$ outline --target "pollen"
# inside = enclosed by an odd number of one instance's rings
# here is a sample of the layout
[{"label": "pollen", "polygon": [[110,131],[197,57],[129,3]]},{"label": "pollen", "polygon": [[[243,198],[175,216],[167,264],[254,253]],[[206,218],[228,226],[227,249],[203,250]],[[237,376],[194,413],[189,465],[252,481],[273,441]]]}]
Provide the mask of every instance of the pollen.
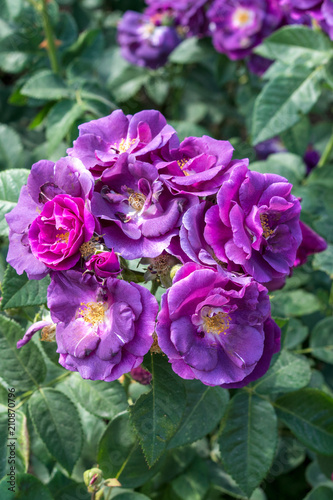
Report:
[{"label": "pollen", "polygon": [[89,302],[87,303],[81,302],[79,306],[83,306],[78,309],[78,314],[82,317],[84,321],[93,325],[97,325],[101,323],[104,319],[105,312],[106,306],[103,302]]},{"label": "pollen", "polygon": [[234,27],[239,28],[245,27],[249,25],[253,22],[254,16],[254,12],[250,10],[241,7],[237,9],[236,10],[233,15],[232,20]]},{"label": "pollen", "polygon": [[42,329],[41,340],[42,341],[52,342],[55,341],[56,325],[51,325],[47,326]]},{"label": "pollen", "polygon": [[116,150],[120,153],[124,153],[125,152],[136,142],[136,138],[134,138],[131,140],[127,138],[127,139],[122,138],[119,144],[115,144],[111,147]]},{"label": "pollen", "polygon": [[272,235],[274,234],[274,230],[273,230],[270,228],[267,214],[261,214],[260,217],[261,225],[263,230],[263,234],[266,239]]},{"label": "pollen", "polygon": [[79,250],[82,257],[86,260],[90,258],[95,252],[95,244],[92,239],[89,241],[84,243],[80,246]]},{"label": "pollen", "polygon": [[203,322],[204,330],[209,333],[220,335],[221,333],[226,334],[226,331],[229,329],[231,318],[228,314],[221,311],[211,316],[205,316]]},{"label": "pollen", "polygon": [[189,159],[182,159],[177,161],[178,166],[180,167],[184,174],[186,176],[190,175],[190,173],[186,171],[186,169],[185,165],[188,163]]},{"label": "pollen", "polygon": [[135,192],[131,190],[129,190],[130,194],[128,201],[131,207],[135,209],[133,210],[140,211],[143,207],[145,203],[146,199],[146,197],[141,193]]},{"label": "pollen", "polygon": [[56,234],[57,242],[61,242],[68,243],[69,238],[69,234],[71,233],[67,232],[65,233],[60,233]]}]

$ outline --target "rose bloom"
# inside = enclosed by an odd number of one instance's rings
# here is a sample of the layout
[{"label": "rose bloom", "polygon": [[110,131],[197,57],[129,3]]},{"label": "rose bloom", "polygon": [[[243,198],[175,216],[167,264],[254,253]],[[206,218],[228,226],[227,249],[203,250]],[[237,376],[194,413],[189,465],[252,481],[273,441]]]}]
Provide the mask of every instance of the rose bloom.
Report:
[{"label": "rose bloom", "polygon": [[79,125],[79,137],[73,142],[73,148],[68,149],[67,153],[71,156],[79,158],[96,179],[100,178],[105,169],[109,169],[109,175],[116,175],[121,166],[123,153],[130,154],[134,159],[149,160],[152,153],[158,154],[161,149],[167,146],[174,148],[180,146],[175,130],[166,121],[163,115],[155,110],[147,110],[131,115],[125,115],[122,110],[116,110],[108,116]]},{"label": "rose bloom", "polygon": [[232,161],[232,155],[234,149],[229,141],[216,140],[206,136],[200,138],[196,137],[188,137],[180,144],[179,148],[174,149],[165,155],[165,161],[155,161],[154,163],[159,172],[160,177],[173,194],[182,193],[190,193],[202,196],[216,194],[221,184],[221,180],[224,172],[237,162],[248,163],[248,160],[236,160]]},{"label": "rose bloom", "polygon": [[[70,270],[64,273],[52,273],[52,279],[48,291],[48,305],[50,309],[52,321],[56,324],[56,333],[57,351],[60,355],[59,363],[70,371],[78,371],[82,377],[86,379],[112,381],[135,368],[139,367],[143,360],[143,356],[148,352],[153,342],[153,335],[158,308],[158,304],[154,296],[145,288],[134,283],[130,283],[114,278],[108,278],[103,286],[98,282],[95,277],[88,274],[83,275],[79,272]],[[18,347],[22,347],[38,329],[48,326],[48,322],[38,322],[29,329],[22,340],[18,342]]]},{"label": "rose bloom", "polygon": [[215,0],[208,11],[207,15],[210,22],[210,28],[212,32],[213,44],[217,51],[224,53],[231,59],[240,59],[250,54],[253,48],[262,42],[262,40],[281,25],[282,17],[282,10],[277,0]]},{"label": "rose bloom", "polygon": [[200,36],[204,36],[207,34],[208,26],[208,22],[205,8],[208,0],[146,0],[148,7],[144,12],[152,18],[156,23],[161,22],[162,24],[165,17],[171,21],[177,28],[178,32],[187,37]]},{"label": "rose bloom", "polygon": [[76,198],[66,195],[61,194],[56,196],[50,201],[46,202],[41,213],[36,218],[32,223],[28,233],[31,250],[34,256],[48,267],[52,269],[60,271],[69,269],[77,263],[81,256],[80,249],[81,245],[89,241],[93,235],[95,227],[95,220],[91,213],[86,209],[84,201],[80,198]]},{"label": "rose bloom", "polygon": [[162,297],[161,308],[156,329],[159,346],[168,357],[174,371],[183,379],[200,379],[204,384],[213,386],[217,385],[227,388],[235,388],[242,387],[263,375],[268,369],[272,355],[280,349],[280,330],[270,317],[270,304],[267,289],[250,278],[238,277],[220,270],[211,269],[192,263],[186,263],[176,274],[172,285]]},{"label": "rose bloom", "polygon": [[121,48],[121,55],[131,63],[139,66],[143,66],[155,69],[164,65],[167,61],[169,55],[182,40],[174,26],[170,25],[163,25],[160,21],[160,17],[146,15],[133,11],[126,11],[118,25],[118,30],[117,41]]},{"label": "rose bloom", "polygon": [[161,181],[157,169],[149,163],[137,161],[131,156],[127,158],[123,154],[121,168],[117,173],[105,171],[102,177],[102,181],[97,187],[101,192],[95,192],[92,202],[92,212],[100,222],[106,245],[118,252],[126,259],[132,259],[144,257],[157,257],[168,247],[172,238],[178,235],[182,217],[187,208],[198,202],[198,197],[186,193],[174,197]]},{"label": "rose bloom", "polygon": [[[66,194],[74,198],[80,198],[88,208],[94,187],[94,181],[92,176],[79,159],[66,157],[61,159],[55,163],[51,161],[41,160],[32,166],[26,185],[22,187],[18,202],[12,211],[5,216],[9,227],[9,248],[7,258],[8,263],[20,274],[26,271],[30,279],[42,279],[49,271],[48,263],[54,261],[46,257],[45,262],[32,252],[31,246],[28,234],[31,226],[38,216],[41,223],[40,216],[46,205],[57,196]],[[68,237],[57,238],[56,234],[66,234],[68,230],[55,233],[53,242],[47,242],[54,244],[59,238],[59,245],[56,251],[58,257],[53,256],[58,261],[60,248],[68,253],[69,249],[65,250],[66,246],[63,240]]]},{"label": "rose bloom", "polygon": [[96,276],[100,278],[115,277],[121,273],[120,263],[117,256],[113,250],[110,252],[101,252],[96,254],[92,256],[86,264],[87,269],[94,272]]},{"label": "rose bloom", "polygon": [[297,250],[302,240],[302,236],[299,217],[301,208],[299,200],[291,194],[292,185],[283,177],[273,174],[264,174],[248,170],[245,166],[239,165],[227,171],[217,196],[217,204],[206,211],[205,218],[204,239],[212,249],[217,259],[226,264],[231,263],[241,266],[245,272],[261,283],[268,283],[274,279],[279,279],[289,275],[295,260]]}]

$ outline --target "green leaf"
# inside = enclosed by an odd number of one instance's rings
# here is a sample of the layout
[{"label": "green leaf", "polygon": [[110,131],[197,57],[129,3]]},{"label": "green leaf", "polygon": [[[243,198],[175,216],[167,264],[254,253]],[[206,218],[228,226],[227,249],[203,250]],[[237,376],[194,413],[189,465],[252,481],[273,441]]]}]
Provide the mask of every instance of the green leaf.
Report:
[{"label": "green leaf", "polygon": [[16,499],[25,500],[54,500],[51,494],[45,485],[38,479],[32,475],[28,474],[17,474],[15,480],[15,487],[13,491],[9,491],[8,489],[11,485],[7,484],[7,477],[3,478],[0,483],[0,494],[1,500],[12,500]]},{"label": "green leaf", "polygon": [[50,453],[70,474],[80,455],[82,444],[83,435],[78,410],[70,399],[63,393],[57,390],[50,388],[42,388],[33,394],[29,401],[29,411],[35,428]]},{"label": "green leaf", "polygon": [[299,121],[302,115],[308,113],[319,98],[321,91],[319,83],[322,78],[323,71],[320,67],[313,70],[306,67],[294,67],[291,75],[281,75],[276,77],[267,84],[257,98],[254,108],[252,130],[252,141],[254,145],[271,138],[277,135],[291,127]]},{"label": "green leaf", "polygon": [[[281,138],[284,144],[290,153],[303,157],[310,142],[310,137],[311,125],[308,117],[304,116],[303,118],[290,129],[282,133]],[[292,183],[293,183],[291,179],[287,179]]]},{"label": "green leaf", "polygon": [[26,182],[29,174],[29,170],[23,169],[13,169],[11,170],[7,170],[0,172],[0,236],[7,236],[9,231],[4,215],[10,211],[16,206],[17,202],[20,192],[21,188]]},{"label": "green leaf", "polygon": [[48,143],[48,149],[51,154],[68,133],[75,121],[80,118],[84,110],[83,105],[71,100],[62,100],[53,106],[47,117],[46,126],[46,136]]},{"label": "green leaf", "polygon": [[314,389],[306,388],[296,392],[285,395],[278,399],[274,404],[279,417],[290,429],[298,439],[312,450],[325,455],[331,455],[333,448],[333,399],[321,391]]},{"label": "green leaf", "polygon": [[16,344],[18,340],[23,339],[24,331],[18,324],[2,315],[0,315],[0,367],[1,377],[8,383],[10,387],[15,387],[17,392],[23,392],[33,388],[34,386],[38,386],[44,380],[46,373],[46,367],[41,353],[36,345],[32,342],[24,346],[20,349],[17,349]]},{"label": "green leaf", "polygon": [[74,397],[81,406],[91,413],[99,417],[110,420],[119,413],[127,409],[128,404],[125,391],[118,381],[110,382],[86,380],[81,378],[78,374],[74,374],[66,381],[71,389]]},{"label": "green leaf", "polygon": [[168,444],[168,449],[191,443],[203,437],[215,428],[223,416],[229,399],[229,392],[219,387],[210,387],[203,385],[200,381],[194,380],[184,382],[186,393],[186,405],[183,417],[179,427],[176,433],[171,439]]},{"label": "green leaf", "polygon": [[141,493],[128,491],[124,492],[120,488],[118,493],[114,488],[112,491],[112,495],[110,499],[116,498],[119,500],[149,500],[149,497]]},{"label": "green leaf", "polygon": [[332,500],[333,494],[333,487],[331,483],[327,482],[327,484],[320,485],[318,486],[309,493],[304,499],[305,500]]},{"label": "green leaf", "polygon": [[312,355],[317,358],[327,363],[333,364],[333,339],[332,335],[333,327],[333,317],[327,317],[316,324],[316,325],[311,334],[310,339],[310,346],[312,350]]},{"label": "green leaf", "polygon": [[18,17],[21,12],[23,5],[23,4],[22,0],[0,0],[0,7],[1,17],[7,20],[13,21],[14,19]]},{"label": "green leaf", "polygon": [[287,349],[291,349],[295,347],[304,341],[307,337],[309,332],[307,327],[298,320],[294,318],[290,318],[289,321],[287,330],[285,338],[284,347]]},{"label": "green leaf", "polygon": [[314,269],[317,269],[326,272],[333,280],[333,246],[332,244],[328,244],[327,249],[323,252],[319,253],[315,255],[313,261],[313,265]]},{"label": "green leaf", "polygon": [[284,291],[276,291],[272,293],[271,298],[272,316],[284,318],[290,316],[302,316],[316,312],[320,309],[320,302],[316,296],[308,292],[298,289],[300,290]]},{"label": "green leaf", "polygon": [[290,153],[275,153],[277,154],[270,155],[267,160],[250,163],[249,167],[252,170],[263,173],[271,173],[280,175],[287,178],[289,182],[295,185],[300,183],[304,179],[305,173],[305,165],[303,161],[300,157]]},{"label": "green leaf", "polygon": [[47,290],[50,283],[49,275],[41,280],[29,280],[26,274],[18,275],[14,269],[10,266],[8,266],[5,273],[2,285],[3,293],[3,298],[1,304],[2,309],[25,307],[26,306],[47,304]]},{"label": "green leaf", "polygon": [[273,408],[269,402],[249,393],[238,393],[229,403],[227,411],[222,421],[221,433],[219,439],[221,458],[227,470],[235,480],[241,489],[249,496],[260,483],[268,471],[272,463],[277,443],[277,419]]},{"label": "green leaf", "polygon": [[185,408],[186,402],[186,398],[184,386],[180,378],[172,372],[169,363],[161,356],[152,354],[150,371],[152,375],[152,388],[150,392],[141,396],[134,405],[129,408],[132,423],[137,433],[146,458],[150,467],[154,464],[166,449],[167,443],[176,432],[182,418]]},{"label": "green leaf", "polygon": [[8,169],[20,167],[21,165],[23,153],[23,148],[20,137],[15,130],[8,126],[0,123],[0,166],[4,169]]},{"label": "green leaf", "polygon": [[327,64],[325,66],[325,78],[327,83],[329,84],[332,89],[333,87],[333,57],[331,57]]},{"label": "green leaf", "polygon": [[274,33],[264,40],[263,45],[257,48],[255,52],[267,58],[275,60],[276,59],[280,60],[285,63],[293,64],[300,59],[305,62],[313,66],[325,63],[331,55],[332,45],[327,37],[320,31],[311,29],[305,26],[295,25],[284,27]]},{"label": "green leaf", "polygon": [[171,482],[171,487],[174,492],[180,499],[203,500],[203,499],[209,488],[209,478],[208,480],[209,472],[208,465],[204,460],[196,459],[186,471]]},{"label": "green leaf", "polygon": [[252,386],[256,393],[269,395],[273,396],[278,394],[291,392],[303,388],[309,383],[311,376],[311,371],[309,363],[305,357],[295,355],[287,351],[282,351],[274,365],[269,369],[265,376],[261,378],[256,382]]},{"label": "green leaf", "polygon": [[124,488],[134,488],[140,486],[156,473],[156,467],[149,468],[146,462],[135,433],[130,423],[128,413],[125,412],[116,416],[110,423],[101,439],[98,454],[98,463],[103,472],[104,477],[117,477]]},{"label": "green leaf", "polygon": [[227,494],[235,498],[239,498],[243,499],[245,495],[243,491],[239,487],[232,477],[219,465],[213,462],[211,462],[209,470],[210,480],[213,485],[218,487],[218,489]]},{"label": "green leaf", "polygon": [[202,43],[195,37],[191,37],[186,39],[177,46],[172,52],[169,57],[169,61],[174,63],[183,64],[190,64],[202,61],[207,57],[207,52],[204,47]]},{"label": "green leaf", "polygon": [[306,457],[306,448],[296,439],[291,436],[280,436],[279,438],[277,451],[271,468],[269,472],[268,479],[273,479],[281,474],[285,474],[298,467],[302,463],[303,463]]},{"label": "green leaf", "polygon": [[[27,471],[29,463],[29,438],[27,428],[27,420],[25,414],[20,411],[15,411],[15,413],[5,406],[0,406],[0,479],[9,472],[12,465],[13,465],[16,473],[23,473]],[[10,450],[15,453],[15,458],[10,454]],[[14,448],[9,446],[11,443],[15,443]],[[13,399],[14,403],[15,405],[15,399]]]},{"label": "green leaf", "polygon": [[47,100],[57,100],[65,98],[75,97],[75,92],[73,89],[69,89],[61,78],[49,70],[43,70],[33,75],[21,88],[21,94],[33,98]]}]

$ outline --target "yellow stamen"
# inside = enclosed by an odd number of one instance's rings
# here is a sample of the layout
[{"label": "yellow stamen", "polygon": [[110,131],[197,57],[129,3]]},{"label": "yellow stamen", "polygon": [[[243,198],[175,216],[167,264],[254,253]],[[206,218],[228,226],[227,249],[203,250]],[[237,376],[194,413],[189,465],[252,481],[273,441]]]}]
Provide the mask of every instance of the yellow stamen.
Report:
[{"label": "yellow stamen", "polygon": [[222,333],[226,334],[226,331],[229,329],[231,318],[227,313],[221,311],[216,314],[212,316],[205,316],[203,322],[204,320],[204,328],[206,332],[219,335]]},{"label": "yellow stamen", "polygon": [[89,241],[84,243],[80,246],[79,250],[81,255],[84,259],[88,259],[89,258],[94,254],[95,250],[95,245],[93,241],[91,240]]},{"label": "yellow stamen", "polygon": [[274,235],[274,230],[273,230],[270,228],[267,214],[261,214],[260,217],[261,225],[263,230],[263,234],[266,239],[272,235],[273,233]]},{"label": "yellow stamen", "polygon": [[191,174],[185,170],[184,169],[186,164],[188,163],[189,159],[182,159],[177,161],[178,166],[180,167],[186,177],[187,176]]},{"label": "yellow stamen", "polygon": [[65,233],[60,233],[56,234],[57,242],[63,242],[68,243],[69,235],[71,233],[67,232]]},{"label": "yellow stamen", "polygon": [[113,145],[112,148],[117,150],[122,153],[126,152],[136,141],[136,139],[135,138],[131,140],[127,138],[128,139],[124,139],[123,137],[118,145],[116,144]]},{"label": "yellow stamen", "polygon": [[87,303],[81,302],[80,305],[83,306],[78,309],[78,314],[82,317],[84,321],[93,325],[96,325],[100,323],[104,320],[106,305],[101,302],[89,302]]},{"label": "yellow stamen", "polygon": [[143,207],[145,203],[146,199],[146,198],[143,194],[136,192],[135,192],[131,190],[127,190],[131,193],[128,199],[128,201],[131,207],[135,209],[136,211],[140,211]]},{"label": "yellow stamen", "polygon": [[41,341],[44,341],[51,342],[55,341],[56,325],[51,325],[44,327],[42,330]]}]

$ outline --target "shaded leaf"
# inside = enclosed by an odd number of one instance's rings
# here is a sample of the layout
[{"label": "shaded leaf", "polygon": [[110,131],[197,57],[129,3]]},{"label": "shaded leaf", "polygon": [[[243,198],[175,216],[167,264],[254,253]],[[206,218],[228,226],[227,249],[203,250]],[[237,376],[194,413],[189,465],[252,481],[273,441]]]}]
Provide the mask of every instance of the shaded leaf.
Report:
[{"label": "shaded leaf", "polygon": [[4,278],[2,286],[3,290],[3,298],[1,304],[1,309],[15,308],[36,305],[47,304],[47,290],[50,283],[49,275],[41,280],[29,280],[26,274],[18,275],[14,269],[8,265]]}]

